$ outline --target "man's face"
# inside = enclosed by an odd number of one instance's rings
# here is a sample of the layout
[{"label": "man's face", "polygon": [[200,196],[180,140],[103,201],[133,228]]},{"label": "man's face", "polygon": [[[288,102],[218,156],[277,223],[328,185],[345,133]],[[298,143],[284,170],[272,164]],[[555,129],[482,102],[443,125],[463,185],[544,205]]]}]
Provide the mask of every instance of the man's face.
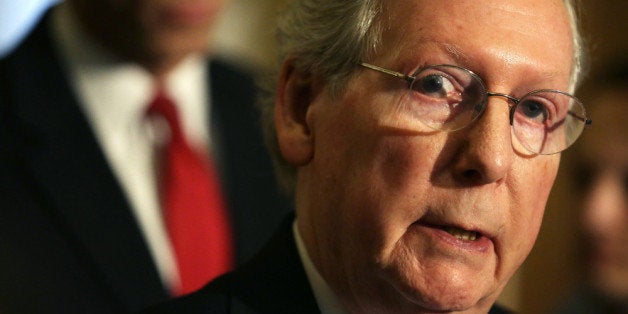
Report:
[{"label": "man's face", "polygon": [[[325,91],[315,94],[307,110],[304,123],[311,135],[311,155],[298,169],[296,201],[299,228],[315,265],[347,306],[359,311],[372,311],[374,307],[387,312],[456,311],[486,312],[533,246],[542,218],[546,201],[558,168],[560,155],[536,156],[513,148],[509,118],[509,104],[505,98],[491,97],[485,113],[469,126],[454,132],[415,132],[407,125],[414,123],[406,111],[398,107],[399,97],[407,86],[404,81],[368,69],[357,69],[344,94],[337,98],[330,97]],[[571,32],[563,2],[559,0],[477,1],[459,1],[455,2],[403,0],[385,2],[391,6],[384,14],[390,25],[385,29],[383,47],[375,58],[366,62],[405,73],[433,64],[451,64],[468,68],[483,78],[489,90],[519,97],[532,90],[545,88],[567,90],[572,62]]]},{"label": "man's face", "polygon": [[226,0],[71,0],[81,20],[95,36],[115,52],[143,63],[150,63],[156,60],[172,58],[207,49],[210,28],[214,21],[217,13],[223,6]]},{"label": "man's face", "polygon": [[591,116],[595,117],[595,123],[588,131],[579,147],[579,167],[573,171],[577,176],[588,175],[579,194],[584,195],[582,219],[582,224],[589,247],[587,264],[590,268],[591,281],[605,295],[614,299],[628,301],[628,151],[628,127],[625,121],[625,102],[628,96],[627,92],[618,87],[614,90],[609,90],[596,100],[592,110]]}]

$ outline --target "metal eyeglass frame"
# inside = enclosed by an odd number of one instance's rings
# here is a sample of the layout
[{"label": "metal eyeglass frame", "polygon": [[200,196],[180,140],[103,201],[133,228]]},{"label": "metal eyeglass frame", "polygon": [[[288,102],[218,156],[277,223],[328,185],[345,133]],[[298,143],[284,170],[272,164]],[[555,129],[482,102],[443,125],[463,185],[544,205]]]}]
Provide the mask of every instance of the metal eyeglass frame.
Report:
[{"label": "metal eyeglass frame", "polygon": [[[482,79],[476,74],[470,70],[459,66],[446,64],[429,65],[428,67],[433,67],[442,66],[456,68],[468,73],[481,84],[483,89],[486,91],[486,98],[493,96],[494,97],[503,97],[515,104],[509,108],[509,120],[511,126],[513,126],[513,121],[516,108],[520,101],[525,98],[536,93],[547,92],[562,94],[571,98],[582,104],[578,98],[568,93],[559,90],[547,89],[534,90],[519,98],[503,93],[489,92]],[[405,74],[367,63],[362,62],[360,65],[366,68],[373,70],[399,78],[405,80],[408,84],[412,84],[416,80],[415,76]],[[592,124],[592,120],[585,116],[581,116],[569,110],[568,114],[584,123],[584,127]],[[547,155],[558,153],[570,147],[580,136],[582,132],[573,140],[573,142],[557,152],[547,153]],[[531,151],[536,154],[540,154],[542,153]],[[530,149],[524,145],[529,151]]]}]

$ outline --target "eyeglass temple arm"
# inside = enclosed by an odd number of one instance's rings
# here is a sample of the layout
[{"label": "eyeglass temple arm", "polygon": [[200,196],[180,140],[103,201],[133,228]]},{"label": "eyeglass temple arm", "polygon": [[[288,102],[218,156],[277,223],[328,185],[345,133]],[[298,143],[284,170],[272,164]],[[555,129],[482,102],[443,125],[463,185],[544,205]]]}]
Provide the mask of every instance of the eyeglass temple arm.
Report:
[{"label": "eyeglass temple arm", "polygon": [[578,114],[571,111],[567,112],[572,116],[579,120],[584,122],[586,126],[587,125],[591,125],[592,124],[592,120],[585,117],[583,117],[579,115]]},{"label": "eyeglass temple arm", "polygon": [[397,77],[403,79],[409,83],[411,83],[414,81],[414,77],[398,72],[387,69],[370,64],[366,63],[360,63],[361,66],[380,72]]}]

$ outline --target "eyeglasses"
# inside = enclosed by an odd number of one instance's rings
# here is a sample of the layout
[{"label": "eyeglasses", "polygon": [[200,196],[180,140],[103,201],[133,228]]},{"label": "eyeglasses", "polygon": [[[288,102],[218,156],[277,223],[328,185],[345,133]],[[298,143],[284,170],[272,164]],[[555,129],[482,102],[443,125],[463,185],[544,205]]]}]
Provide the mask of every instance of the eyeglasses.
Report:
[{"label": "eyeglasses", "polygon": [[470,70],[454,65],[432,65],[419,69],[412,76],[366,63],[361,63],[361,66],[405,80],[408,84],[407,94],[401,98],[400,108],[410,111],[414,119],[419,121],[431,129],[450,132],[461,129],[469,125],[483,113],[491,96],[505,98],[511,103],[509,117],[513,135],[523,147],[532,153],[546,155],[558,153],[572,145],[592,121],[586,117],[584,106],[576,97],[561,91],[548,89],[536,90],[528,93],[520,98],[501,93],[489,92],[481,78]]}]

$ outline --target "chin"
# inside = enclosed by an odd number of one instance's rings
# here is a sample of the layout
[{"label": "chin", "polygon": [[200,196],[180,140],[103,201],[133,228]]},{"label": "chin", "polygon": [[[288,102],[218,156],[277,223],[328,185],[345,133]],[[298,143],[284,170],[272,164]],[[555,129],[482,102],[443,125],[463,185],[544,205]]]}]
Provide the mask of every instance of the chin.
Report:
[{"label": "chin", "polygon": [[412,301],[421,308],[429,311],[442,312],[451,312],[466,311],[480,308],[481,306],[480,302],[482,298],[474,292],[462,292],[457,290],[455,291],[443,291],[436,294],[423,294],[410,296]]},{"label": "chin", "polygon": [[172,32],[170,33],[163,33],[159,34],[153,38],[152,46],[155,51],[160,51],[162,55],[186,55],[207,50],[209,46],[209,35],[207,32],[199,33]]},{"label": "chin", "polygon": [[480,310],[488,311],[491,304],[497,299],[497,294],[488,292],[488,289],[479,283],[472,280],[463,280],[454,273],[450,273],[448,278],[433,276],[427,280],[423,278],[404,284],[400,283],[395,285],[396,290],[400,293],[407,302],[409,308],[413,308],[415,313],[418,309],[429,312],[440,312],[473,311],[481,312]]}]

